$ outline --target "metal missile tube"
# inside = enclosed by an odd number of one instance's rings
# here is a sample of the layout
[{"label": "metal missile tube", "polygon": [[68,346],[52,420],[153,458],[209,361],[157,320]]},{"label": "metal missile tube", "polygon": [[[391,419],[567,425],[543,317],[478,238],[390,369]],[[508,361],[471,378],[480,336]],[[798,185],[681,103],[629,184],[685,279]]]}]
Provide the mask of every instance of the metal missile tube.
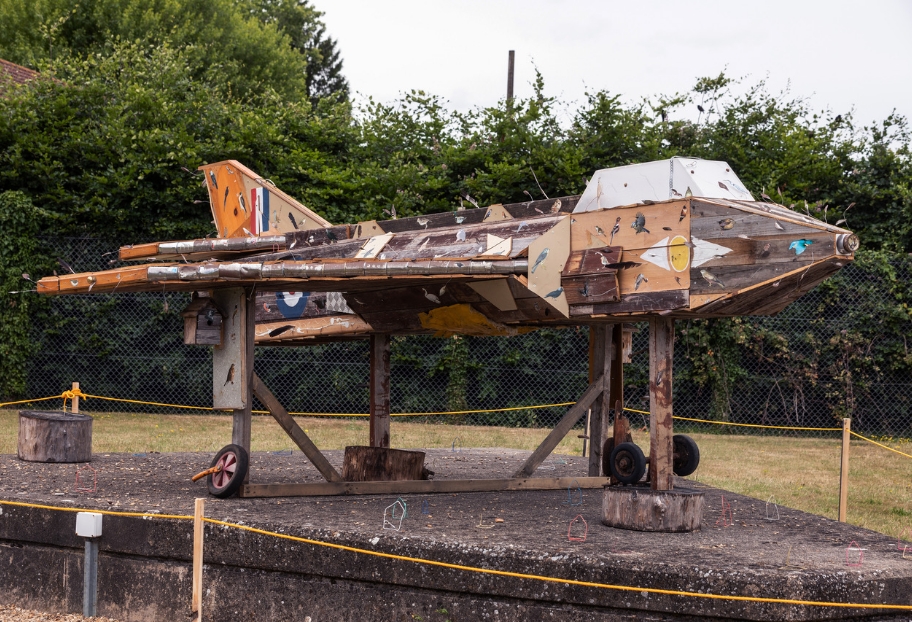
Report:
[{"label": "metal missile tube", "polygon": [[528,259],[514,259],[501,261],[469,260],[380,261],[376,260],[352,260],[341,262],[251,262],[215,263],[169,266],[149,266],[147,279],[152,282],[175,281],[197,281],[299,278],[299,279],[322,278],[392,276],[482,275],[526,274],[528,270]]}]

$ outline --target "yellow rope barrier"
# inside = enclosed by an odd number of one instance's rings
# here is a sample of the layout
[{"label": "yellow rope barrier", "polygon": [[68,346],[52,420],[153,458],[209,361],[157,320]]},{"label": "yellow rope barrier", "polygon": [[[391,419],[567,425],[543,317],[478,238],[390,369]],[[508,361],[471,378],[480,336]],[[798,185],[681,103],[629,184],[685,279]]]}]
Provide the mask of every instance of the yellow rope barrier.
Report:
[{"label": "yellow rope barrier", "polygon": [[777,426],[757,424],[735,423],[730,422],[706,420],[675,416],[674,419],[694,422],[742,427],[762,428],[771,429],[797,430],[802,431],[841,431],[842,428],[825,428],[803,427]]},{"label": "yellow rope barrier", "polygon": [[[701,593],[653,588],[618,585],[539,575],[514,572],[456,564],[423,558],[399,555],[273,532],[248,526],[210,518],[203,518],[204,522],[277,538],[359,554],[412,563],[417,563],[462,571],[491,575],[611,590],[719,600],[807,606],[846,608],[902,610],[912,611],[912,605],[832,602]],[[154,513],[138,513],[60,507],[0,500],[0,504],[32,508],[74,512],[85,511],[111,515],[188,520],[192,520],[194,516],[178,515],[165,515]]]},{"label": "yellow rope barrier", "polygon": [[850,434],[868,442],[880,447],[908,458],[912,458],[912,455],[902,452],[863,436],[855,432],[850,430]]}]

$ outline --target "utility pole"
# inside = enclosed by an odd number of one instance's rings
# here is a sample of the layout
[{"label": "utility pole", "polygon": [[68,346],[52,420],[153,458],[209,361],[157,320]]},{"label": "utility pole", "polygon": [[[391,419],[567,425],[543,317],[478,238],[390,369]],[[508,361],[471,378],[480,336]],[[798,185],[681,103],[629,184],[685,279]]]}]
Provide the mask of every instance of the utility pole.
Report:
[{"label": "utility pole", "polygon": [[514,76],[514,69],[515,51],[510,49],[508,56],[508,69],[507,92],[507,106],[512,107]]}]

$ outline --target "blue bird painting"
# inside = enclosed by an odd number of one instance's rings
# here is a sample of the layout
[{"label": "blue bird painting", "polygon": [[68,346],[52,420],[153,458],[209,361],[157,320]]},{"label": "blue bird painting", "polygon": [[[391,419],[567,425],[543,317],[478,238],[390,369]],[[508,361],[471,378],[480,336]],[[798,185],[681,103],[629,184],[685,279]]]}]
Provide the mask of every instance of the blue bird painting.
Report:
[{"label": "blue bird painting", "polygon": [[807,247],[813,244],[813,240],[805,239],[800,239],[792,242],[789,247],[790,250],[795,250],[796,256],[801,254],[805,251]]}]

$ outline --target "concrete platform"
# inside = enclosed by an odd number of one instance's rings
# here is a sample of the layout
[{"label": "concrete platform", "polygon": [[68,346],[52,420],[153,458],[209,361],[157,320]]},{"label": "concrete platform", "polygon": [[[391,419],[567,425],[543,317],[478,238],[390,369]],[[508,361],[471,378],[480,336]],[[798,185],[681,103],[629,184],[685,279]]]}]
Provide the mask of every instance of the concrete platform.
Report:
[{"label": "concrete platform", "polygon": [[[763,502],[688,481],[686,485],[706,491],[706,509],[701,530],[691,533],[637,533],[601,525],[601,490],[443,494],[405,496],[408,512],[399,531],[383,528],[383,512],[396,496],[207,500],[207,517],[356,548],[489,569],[609,584],[715,594],[834,602],[912,604],[912,553],[905,560],[892,537],[785,508],[769,507]],[[912,620],[912,613],[718,600],[591,587],[477,573],[345,551],[207,524],[205,532],[204,619],[310,620],[672,620],[721,619],[762,620]],[[205,496],[205,483],[192,484],[189,477],[209,464],[211,454],[96,454],[91,466],[97,470],[98,490],[91,494],[74,492],[77,465],[25,463],[10,455],[0,455],[0,500],[59,506],[190,515],[195,497]],[[105,516],[99,567],[99,615],[125,620],[189,620],[191,521]],[[0,602],[52,612],[81,612],[83,542],[74,534],[74,513],[0,504]],[[508,477],[529,453],[496,449],[429,450],[428,465],[440,478]],[[253,453],[252,482],[318,481],[319,476],[299,451],[280,453]],[[584,475],[584,459],[552,456],[537,473],[545,477]],[[568,542],[568,524],[579,514],[589,523],[585,542]],[[865,551],[862,566],[847,566],[847,549],[853,541]],[[721,524],[723,494],[732,511],[733,525]],[[327,452],[332,464],[341,465],[341,452]],[[851,551],[848,561],[857,562],[859,553]]]}]

